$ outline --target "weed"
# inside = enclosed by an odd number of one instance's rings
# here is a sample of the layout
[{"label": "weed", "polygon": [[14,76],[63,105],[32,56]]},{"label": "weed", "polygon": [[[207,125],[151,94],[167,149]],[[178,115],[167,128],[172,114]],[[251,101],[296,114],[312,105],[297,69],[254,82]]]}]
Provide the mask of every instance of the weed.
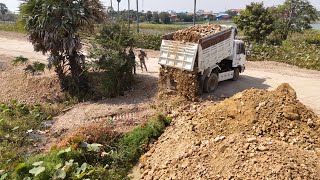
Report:
[{"label": "weed", "polygon": [[[95,179],[127,179],[127,176],[130,170],[137,162],[140,156],[148,149],[148,145],[162,134],[166,126],[169,126],[171,120],[162,115],[158,115],[147,123],[138,127],[131,131],[110,141],[110,138],[101,144],[82,142],[82,145],[76,149],[69,148],[58,151],[58,150],[53,151],[48,154],[39,155],[30,158],[25,162],[20,164],[16,167],[15,171],[11,176],[12,178],[21,179],[29,177],[38,180],[54,179],[58,177],[61,179],[82,179],[86,178]],[[105,136],[98,132],[97,136]],[[92,129],[87,129],[87,131],[92,131]]]},{"label": "weed", "polygon": [[17,65],[22,64],[26,64],[29,60],[29,59],[22,56],[17,56],[19,57],[15,57],[15,58],[12,62],[12,63],[14,66]]}]

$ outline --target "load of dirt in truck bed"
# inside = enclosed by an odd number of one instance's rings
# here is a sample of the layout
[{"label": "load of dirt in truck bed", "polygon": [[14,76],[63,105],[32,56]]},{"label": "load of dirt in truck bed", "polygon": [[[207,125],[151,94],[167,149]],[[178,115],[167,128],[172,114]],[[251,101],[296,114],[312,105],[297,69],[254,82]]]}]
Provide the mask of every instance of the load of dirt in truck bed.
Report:
[{"label": "load of dirt in truck bed", "polygon": [[151,146],[150,151],[141,157],[139,165],[142,179],[234,179],[320,179],[320,139],[319,118],[309,109],[297,100],[295,91],[287,84],[283,84],[273,91],[251,89],[237,94],[217,104],[195,105],[190,105],[189,110],[182,112],[173,121],[173,125],[166,130],[156,143]]},{"label": "load of dirt in truck bed", "polygon": [[[198,79],[199,79],[197,68],[195,66],[194,71],[190,72],[191,71],[186,71],[170,67],[165,67],[161,68],[160,67],[159,89],[162,94],[166,92],[165,89],[167,89],[169,83],[168,78],[174,79],[174,83],[176,84],[177,95],[181,95],[189,100],[195,101],[200,94],[199,83]],[[185,29],[175,32],[173,36],[173,40],[177,41],[192,42],[197,43],[199,39],[215,33],[220,32],[224,28],[221,26],[216,24],[216,25],[207,24],[205,25],[198,25]],[[197,66],[197,60],[194,64]]]},{"label": "load of dirt in truck bed", "polygon": [[211,25],[213,24],[205,24],[203,25],[198,25],[190,27],[185,29],[179,30],[176,32],[175,33],[173,37],[173,40],[178,41],[190,42],[197,43],[201,38],[214,34],[223,30],[223,27],[217,24]]}]

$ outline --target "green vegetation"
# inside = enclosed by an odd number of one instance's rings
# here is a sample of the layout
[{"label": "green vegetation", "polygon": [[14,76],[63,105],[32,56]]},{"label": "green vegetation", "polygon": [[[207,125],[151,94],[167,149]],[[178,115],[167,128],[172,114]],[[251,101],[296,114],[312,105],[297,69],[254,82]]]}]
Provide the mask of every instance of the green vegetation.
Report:
[{"label": "green vegetation", "polygon": [[134,59],[130,59],[127,49],[133,47],[134,43],[134,39],[132,33],[128,31],[127,25],[119,22],[115,23],[106,24],[102,29],[99,34],[91,43],[92,47],[90,51],[92,56],[96,59],[99,59],[95,63],[97,66],[104,74],[100,79],[101,79],[100,83],[102,87],[100,91],[103,96],[110,97],[115,97],[124,93],[124,91],[130,88],[133,82],[133,67],[135,63]]},{"label": "green vegetation", "polygon": [[37,180],[58,179],[84,179],[88,178],[93,179],[127,179],[128,174],[131,169],[137,162],[141,155],[147,151],[149,143],[152,142],[164,132],[165,127],[170,124],[171,120],[162,115],[158,115],[147,123],[117,138],[115,138],[113,142],[107,142],[107,144],[89,144],[85,142],[81,142],[81,146],[75,149],[71,148],[60,150],[54,150],[50,153],[28,158],[26,162],[18,164],[13,173],[8,174],[10,178],[23,179],[29,177]]},{"label": "green vegetation", "polygon": [[17,23],[1,23],[0,21],[0,31],[16,32],[21,33],[25,33],[25,31],[22,26]]},{"label": "green vegetation", "polygon": [[28,153],[32,144],[35,143],[40,136],[37,135],[32,131],[41,130],[41,122],[51,119],[51,116],[47,114],[44,107],[39,105],[30,106],[23,104],[16,102],[18,101],[13,101],[10,103],[4,103],[0,102],[0,170],[4,169],[8,171],[12,170],[17,164],[27,156],[27,151]]},{"label": "green vegetation", "polygon": [[274,7],[266,8],[263,5],[263,3],[252,3],[246,6],[246,9],[240,12],[240,16],[235,17],[234,21],[239,29],[243,31],[245,36],[251,41],[259,43],[263,43],[268,41],[274,43],[281,44],[281,40],[282,41],[287,39],[291,33],[297,32],[301,32],[312,28],[311,23],[318,20],[317,10],[311,5],[309,1],[303,0],[287,0],[282,4]]},{"label": "green vegetation", "polygon": [[31,64],[27,65],[27,66],[24,70],[26,74],[34,75],[43,73],[45,71],[46,65],[43,63],[38,62],[34,62]]},{"label": "green vegetation", "polygon": [[248,58],[248,60],[255,61],[275,61],[289,64],[294,65],[305,68],[317,70],[320,70],[320,48],[319,44],[320,40],[319,35],[320,37],[320,31],[306,31],[303,33],[296,33],[292,35],[289,39],[283,42],[281,46],[277,46],[266,44],[255,44],[253,50],[252,48],[251,54]]},{"label": "green vegetation", "polygon": [[103,10],[104,9],[100,1],[78,0],[80,1],[66,0],[47,1],[45,0],[23,0],[23,1],[20,7],[21,20],[24,25],[29,36],[29,39],[34,46],[35,51],[49,54],[49,65],[53,67],[59,78],[62,89],[67,89],[71,95],[83,97],[90,89],[85,71],[84,55],[81,52],[82,45],[80,36],[80,32],[93,32],[95,23],[103,21],[105,19],[106,15]]},{"label": "green vegetation", "polygon": [[274,19],[271,15],[269,9],[264,7],[262,3],[255,3],[253,2],[249,5],[247,5],[245,10],[240,12],[240,16],[235,16],[234,21],[237,25],[238,28],[243,31],[245,36],[247,36],[248,40],[253,41],[260,43],[265,41],[268,35],[270,35],[273,31],[275,27],[274,26]]},{"label": "green vegetation", "polygon": [[160,50],[161,43],[162,39],[162,35],[158,34],[153,34],[141,33],[139,33],[134,34],[135,43],[135,47],[146,49]]}]

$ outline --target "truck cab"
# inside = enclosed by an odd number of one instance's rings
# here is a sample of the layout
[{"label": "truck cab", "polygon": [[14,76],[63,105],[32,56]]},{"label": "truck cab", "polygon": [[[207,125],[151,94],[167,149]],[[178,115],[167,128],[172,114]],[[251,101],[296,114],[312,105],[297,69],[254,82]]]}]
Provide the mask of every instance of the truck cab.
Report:
[{"label": "truck cab", "polygon": [[240,72],[244,72],[245,69],[246,57],[245,43],[241,40],[234,40],[234,47],[237,47],[235,48],[234,49],[233,56],[231,58],[233,62],[232,65],[233,68],[240,68]]}]

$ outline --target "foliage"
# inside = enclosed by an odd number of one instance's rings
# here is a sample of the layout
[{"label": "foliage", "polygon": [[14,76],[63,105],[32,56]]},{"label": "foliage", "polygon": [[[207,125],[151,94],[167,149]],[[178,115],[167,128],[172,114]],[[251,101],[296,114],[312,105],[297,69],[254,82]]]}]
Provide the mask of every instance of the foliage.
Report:
[{"label": "foliage", "polygon": [[162,35],[158,34],[153,34],[137,33],[134,35],[135,43],[135,47],[146,49],[160,50],[162,38]]},{"label": "foliage", "polygon": [[21,33],[25,33],[25,31],[23,27],[17,23],[1,23],[0,21],[0,31],[16,32]]},{"label": "foliage", "polygon": [[166,12],[161,12],[159,15],[159,17],[161,21],[161,23],[166,24],[170,24],[171,23],[170,14]]},{"label": "foliage", "polygon": [[309,69],[320,70],[320,56],[319,58],[320,49],[319,45],[311,44],[309,43],[310,37],[316,36],[318,32],[314,31],[308,31],[303,34],[297,33],[299,34],[293,34],[293,37],[283,42],[282,46],[276,46],[264,44],[255,44],[250,56],[249,55],[248,60],[257,61],[275,61],[289,64]]},{"label": "foliage", "polygon": [[269,10],[269,9],[264,7],[263,3],[250,3],[252,4],[246,6],[246,9],[240,12],[240,15],[235,17],[234,21],[239,29],[243,31],[245,36],[247,36],[250,41],[254,41],[259,43],[265,41],[267,37],[274,29],[274,20]]},{"label": "foliage", "polygon": [[6,103],[0,102],[0,169],[4,169],[8,171],[12,170],[21,160],[27,156],[26,153],[31,145],[36,142],[39,137],[36,132],[37,129],[41,131],[41,124],[43,121],[50,120],[51,116],[46,113],[44,107],[39,105],[29,106],[25,104],[18,103],[17,101],[13,101],[10,103]]},{"label": "foliage", "polygon": [[44,72],[46,67],[47,66],[43,63],[37,62],[33,62],[33,63],[31,66],[30,64],[24,69],[25,73],[33,75],[40,74]]},{"label": "foliage", "polygon": [[[153,141],[161,135],[166,127],[170,124],[170,119],[169,119],[161,115],[159,115],[147,123],[125,134],[112,142],[107,142],[103,144],[98,144],[94,143],[90,144],[83,142],[83,145],[77,149],[69,148],[58,151],[57,150],[53,151],[48,154],[38,155],[34,157],[30,157],[26,162],[19,164],[16,168],[15,173],[11,176],[14,178],[20,179],[32,176],[35,180],[58,179],[83,179],[87,178],[94,179],[126,179],[129,172],[138,160],[141,155],[148,149],[148,144]],[[39,174],[37,176],[33,176],[30,172],[31,171]]]},{"label": "foliage", "polygon": [[186,22],[193,22],[193,16],[191,16],[186,13],[179,13],[177,14],[177,18],[179,21]]},{"label": "foliage", "polygon": [[232,18],[238,15],[238,12],[231,10],[227,10],[225,13],[231,16]]},{"label": "foliage", "polygon": [[0,12],[2,15],[3,16],[9,11],[7,7],[4,3],[0,3]]},{"label": "foliage", "polygon": [[287,0],[281,5],[272,9],[272,13],[276,20],[276,33],[282,40],[286,40],[287,39],[290,32],[302,32],[303,30],[307,30],[312,28],[310,24],[314,21],[318,20],[318,16],[316,8],[310,4],[311,3],[307,0]]},{"label": "foliage", "polygon": [[99,60],[95,62],[98,66],[100,70],[105,72],[106,76],[102,77],[101,81],[102,88],[101,92],[103,96],[112,97],[118,96],[123,94],[125,90],[131,87],[133,82],[133,78],[132,69],[135,64],[134,60],[130,59],[127,52],[127,48],[131,48],[134,44],[134,40],[132,34],[127,30],[127,26],[123,23],[117,22],[119,23],[114,23],[106,24],[102,29],[100,33],[91,43],[92,47],[90,51],[91,51],[91,56]]},{"label": "foliage", "polygon": [[[58,0],[54,1],[38,0],[24,0],[20,7],[20,12],[22,17],[22,21],[29,35],[29,39],[34,46],[34,49],[43,53],[49,53],[49,65],[55,67],[55,70],[58,75],[62,88],[70,90],[76,94],[88,90],[87,81],[85,74],[84,63],[84,56],[80,51],[82,47],[80,35],[79,32],[92,32],[94,29],[94,24],[104,19],[105,15],[102,4],[97,0],[93,1],[87,0],[80,0],[76,1],[70,0]],[[66,78],[70,72],[72,81]]]},{"label": "foliage", "polygon": [[28,63],[29,59],[22,56],[17,56],[19,57],[15,57],[15,58],[12,62],[13,65],[16,66],[14,65],[24,64]]}]

